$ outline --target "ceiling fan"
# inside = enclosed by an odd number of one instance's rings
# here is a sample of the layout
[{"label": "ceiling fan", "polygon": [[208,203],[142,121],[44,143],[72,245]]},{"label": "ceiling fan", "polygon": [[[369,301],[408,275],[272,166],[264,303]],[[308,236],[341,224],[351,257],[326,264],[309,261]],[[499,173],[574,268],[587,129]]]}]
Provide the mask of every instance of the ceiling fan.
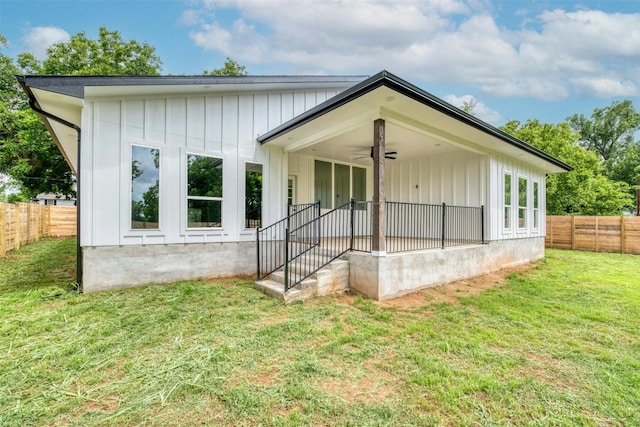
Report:
[{"label": "ceiling fan", "polygon": [[[385,158],[388,159],[392,160],[396,160],[398,152],[396,151],[385,151]],[[369,155],[363,155],[356,157],[354,157],[354,161],[355,160],[366,158],[373,158],[374,148],[375,147],[371,146]]]}]

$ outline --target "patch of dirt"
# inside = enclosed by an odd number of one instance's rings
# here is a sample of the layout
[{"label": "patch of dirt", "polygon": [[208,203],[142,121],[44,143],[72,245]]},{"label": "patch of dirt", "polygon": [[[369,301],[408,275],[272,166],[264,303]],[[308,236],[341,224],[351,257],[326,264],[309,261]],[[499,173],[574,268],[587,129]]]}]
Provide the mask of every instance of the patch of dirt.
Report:
[{"label": "patch of dirt", "polygon": [[389,360],[395,357],[395,352],[391,351],[385,351],[363,362],[360,369],[355,372],[346,373],[339,377],[323,378],[318,382],[317,387],[322,390],[338,397],[347,402],[358,402],[368,404],[377,403],[398,395],[398,391],[396,385],[397,379],[383,368]]},{"label": "patch of dirt", "polygon": [[423,289],[412,293],[388,300],[377,302],[378,306],[387,307],[410,308],[423,306],[429,304],[445,303],[456,304],[460,304],[460,298],[476,295],[488,289],[500,286],[505,283],[508,275],[512,273],[518,273],[529,270],[536,265],[532,263],[528,263],[512,267],[502,269],[488,274],[433,287]]},{"label": "patch of dirt", "polygon": [[358,379],[348,378],[336,378],[324,379],[318,384],[318,388],[326,392],[339,397],[346,402],[350,402],[354,401],[367,404],[377,403],[383,401],[396,394],[395,389],[385,382],[380,381],[378,377],[367,377],[369,376]]}]

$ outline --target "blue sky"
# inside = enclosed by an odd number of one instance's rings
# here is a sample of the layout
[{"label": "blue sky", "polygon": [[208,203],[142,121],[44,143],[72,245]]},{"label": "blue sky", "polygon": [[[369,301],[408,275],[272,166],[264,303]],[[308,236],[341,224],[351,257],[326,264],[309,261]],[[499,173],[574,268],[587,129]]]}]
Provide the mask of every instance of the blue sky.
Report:
[{"label": "blue sky", "polygon": [[220,0],[0,0],[0,32],[10,43],[2,52],[12,57],[27,50],[43,56],[47,46],[82,31],[94,39],[100,26],[119,31],[125,39],[134,39],[154,46],[163,62],[162,74],[198,74],[221,66],[228,55],[247,67],[250,74],[373,74],[385,69],[456,105],[471,97],[478,102],[474,114],[496,126],[512,119],[524,121],[536,118],[544,122],[557,123],[574,113],[590,115],[594,108],[608,106],[614,100],[631,99],[640,110],[640,0],[376,0],[252,0],[242,1]]}]

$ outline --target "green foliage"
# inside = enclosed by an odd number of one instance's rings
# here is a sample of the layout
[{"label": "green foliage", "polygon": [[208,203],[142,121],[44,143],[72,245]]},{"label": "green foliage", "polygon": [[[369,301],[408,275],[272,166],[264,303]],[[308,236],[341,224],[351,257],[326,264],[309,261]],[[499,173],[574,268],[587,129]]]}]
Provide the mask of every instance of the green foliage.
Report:
[{"label": "green foliage", "polygon": [[605,161],[616,157],[629,147],[637,143],[634,139],[634,133],[640,129],[640,113],[636,112],[631,101],[627,100],[619,102],[613,102],[610,106],[603,108],[596,108],[588,120],[583,114],[570,116],[567,120],[572,129],[579,134],[580,142],[585,148],[595,151]]},{"label": "green foliage", "polygon": [[0,172],[7,174],[20,184],[21,192],[27,197],[31,198],[42,192],[58,193],[70,196],[75,194],[73,176],[68,166],[44,125],[37,115],[31,109],[20,109],[12,112],[0,111],[2,118],[0,126]]},{"label": "green foliage", "polygon": [[158,75],[162,62],[155,52],[155,48],[145,43],[140,43],[134,40],[125,41],[118,31],[111,31],[101,26],[97,40],[88,38],[84,31],[72,36],[69,41],[55,44],[47,49],[47,58],[40,62],[30,53],[19,54],[18,62],[25,71],[30,74],[63,75]]},{"label": "green foliage", "polygon": [[605,168],[607,171],[607,175],[613,180],[626,182],[631,185],[637,185],[640,180],[640,144],[630,145],[622,154],[615,159],[611,159],[605,163]]},{"label": "green foliage", "polygon": [[223,193],[223,176],[222,159],[206,156],[192,155],[188,155],[187,159],[188,163],[188,195],[200,197],[222,197]]},{"label": "green foliage", "polygon": [[547,214],[558,215],[569,213],[588,215],[616,215],[632,205],[633,201],[629,193],[629,187],[626,183],[613,181],[605,177],[603,167],[597,155],[593,152],[585,149],[578,144],[578,135],[572,131],[568,123],[552,124],[544,124],[536,120],[529,120],[523,125],[517,121],[510,121],[502,128],[507,132],[524,141],[548,153],[573,167],[575,171],[550,175],[547,180]]},{"label": "green foliage", "polygon": [[[102,27],[96,40],[90,39],[82,32],[75,35],[67,42],[55,44],[48,49],[48,56],[40,62],[29,52],[20,54],[16,65],[12,59],[0,53],[0,162],[0,172],[9,175],[18,182],[24,195],[31,198],[41,192],[60,193],[69,196],[74,196],[74,179],[69,167],[43,123],[33,111],[29,109],[27,98],[13,75],[20,74],[75,75],[155,75],[159,74],[161,62],[152,46],[132,40],[123,40],[119,32]],[[0,49],[6,45],[6,39],[0,35]]]},{"label": "green foliage", "polygon": [[204,70],[203,75],[218,76],[243,76],[247,75],[246,67],[240,64],[232,59],[227,57],[223,67],[219,68],[209,71]]}]

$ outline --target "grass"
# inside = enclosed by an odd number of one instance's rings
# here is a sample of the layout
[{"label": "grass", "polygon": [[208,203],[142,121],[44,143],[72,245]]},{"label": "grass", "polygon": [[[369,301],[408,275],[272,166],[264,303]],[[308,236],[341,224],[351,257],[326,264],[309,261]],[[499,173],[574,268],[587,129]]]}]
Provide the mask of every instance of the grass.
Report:
[{"label": "grass", "polygon": [[0,263],[0,426],[58,425],[222,425],[236,426],[361,425],[640,425],[640,258],[628,255],[552,251],[530,271],[510,274],[505,284],[474,296],[460,299],[460,304],[441,303],[407,306],[385,306],[357,297],[329,297],[286,306],[252,289],[251,281],[238,279],[186,282],[85,295],[73,293],[74,240],[44,240],[3,257]]}]

